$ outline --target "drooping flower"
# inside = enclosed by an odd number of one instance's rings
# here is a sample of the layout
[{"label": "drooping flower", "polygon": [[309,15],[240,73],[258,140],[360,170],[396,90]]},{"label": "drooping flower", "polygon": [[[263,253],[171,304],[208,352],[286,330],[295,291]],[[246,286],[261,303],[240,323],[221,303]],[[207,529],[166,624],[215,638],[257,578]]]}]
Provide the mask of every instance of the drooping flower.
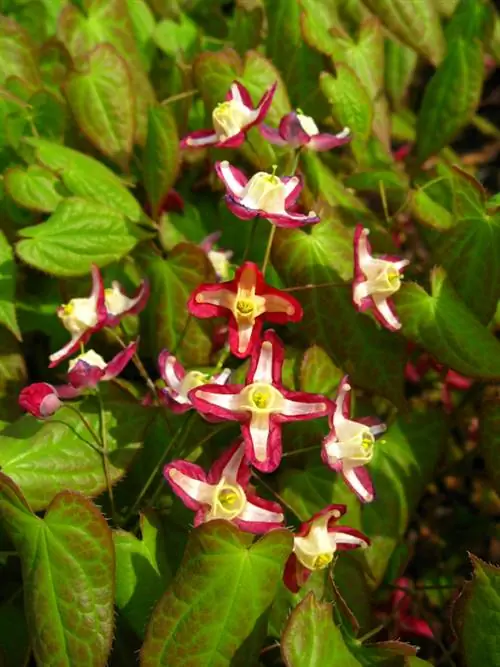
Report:
[{"label": "drooping flower", "polygon": [[229,209],[238,217],[242,219],[251,219],[257,216],[268,219],[278,227],[298,227],[319,222],[320,218],[312,210],[308,215],[289,211],[295,204],[303,187],[300,178],[295,176],[289,177],[278,177],[274,173],[260,172],[254,174],[250,180],[239,170],[231,165],[227,160],[215,164],[216,172],[225,185],[227,193],[225,199]]},{"label": "drooping flower", "polygon": [[206,254],[216,274],[217,280],[228,280],[230,273],[230,260],[234,252],[230,250],[219,250],[215,249],[215,245],[219,239],[221,234],[219,230],[207,236],[200,244],[200,247]]},{"label": "drooping flower", "polygon": [[373,257],[368,239],[369,230],[359,225],[355,229],[354,242],[354,268],[355,272],[353,284],[353,301],[358,311],[363,312],[369,309],[373,309],[374,316],[386,328],[393,331],[400,330],[401,326],[393,305],[389,298],[400,289],[403,269],[409,264],[410,261],[386,255],[378,258]]},{"label": "drooping flower", "polygon": [[231,369],[225,369],[213,376],[194,370],[186,372],[182,365],[178,362],[176,357],[166,350],[163,350],[160,354],[158,360],[158,364],[160,375],[165,383],[165,387],[160,389],[160,396],[163,402],[175,413],[183,413],[193,408],[189,394],[192,389],[209,383],[219,385],[225,385],[231,374]]},{"label": "drooping flower", "polygon": [[242,359],[252,353],[259,341],[264,320],[279,324],[301,321],[303,312],[300,303],[285,292],[271,287],[265,282],[263,274],[254,263],[245,262],[237,271],[233,280],[217,284],[203,284],[193,292],[188,302],[189,311],[197,317],[204,318],[224,316],[229,317],[229,343],[231,352]]},{"label": "drooping flower", "polygon": [[232,148],[238,147],[244,142],[246,132],[255,125],[260,123],[265,117],[271,104],[278,83],[273,84],[264,94],[255,108],[248,90],[240,83],[234,80],[226,97],[226,101],[218,104],[212,113],[213,130],[198,130],[184,137],[180,144],[181,148],[203,148],[209,146]]},{"label": "drooping flower", "polygon": [[237,442],[215,461],[207,475],[198,465],[182,460],[173,461],[164,468],[164,475],[175,493],[179,496],[186,506],[196,512],[194,522],[195,526],[214,519],[224,519],[233,523],[244,531],[260,534],[282,526],[284,521],[282,510],[278,504],[255,496],[249,486],[250,468],[245,461],[245,447],[243,443]]},{"label": "drooping flower", "polygon": [[430,626],[425,620],[413,615],[411,609],[412,599],[410,593],[412,586],[411,580],[405,577],[400,577],[395,583],[397,589],[392,593],[389,604],[384,604],[380,611],[376,611],[377,618],[386,625],[389,618],[393,620],[390,636],[398,639],[412,641],[417,637],[421,637],[427,639],[434,639],[434,634]]},{"label": "drooping flower", "polygon": [[263,124],[258,128],[264,138],[274,145],[287,146],[294,148],[305,146],[309,149],[316,151],[326,151],[343,145],[347,143],[351,140],[351,134],[350,129],[346,127],[340,132],[336,134],[326,133],[321,133],[312,117],[305,115],[299,110],[286,114],[281,120],[277,130],[265,124]]},{"label": "drooping flower", "polygon": [[144,308],[149,294],[149,287],[147,281],[143,281],[133,297],[128,297],[123,291],[120,284],[114,280],[111,288],[105,289],[99,268],[93,264],[91,273],[92,277],[92,288],[91,295],[87,298],[74,298],[58,308],[57,313],[63,325],[71,333],[71,340],[62,348],[50,356],[50,369],[73,354],[90,339],[91,335],[106,326],[115,327],[125,315],[138,313]]},{"label": "drooping flower", "polygon": [[218,418],[239,421],[246,446],[246,457],[253,466],[264,472],[271,472],[278,467],[282,455],[281,426],[283,422],[311,419],[326,416],[333,407],[332,403],[323,396],[302,392],[288,391],[281,383],[282,367],[284,359],[284,347],[274,331],[266,331],[260,348],[254,352],[245,385],[234,385],[218,386],[214,384],[205,385],[192,390],[188,395],[194,406],[201,412]]},{"label": "drooping flower", "polygon": [[346,512],[346,505],[329,505],[300,526],[294,537],[293,551],[286,564],[284,574],[284,583],[294,594],[302,586],[313,571],[323,569],[329,566],[337,551],[368,547],[371,541],[360,532],[352,528],[334,525]]},{"label": "drooping flower", "polygon": [[350,419],[351,411],[351,388],[346,375],[340,383],[336,400],[335,412],[330,416],[330,423],[331,431],[323,441],[322,448],[322,457],[324,462],[335,471],[341,473],[346,483],[362,502],[370,502],[374,499],[373,485],[369,474],[364,466],[370,462],[373,456],[375,437],[386,430],[386,426],[376,418],[367,417],[354,420]]},{"label": "drooping flower", "polygon": [[90,350],[80,355],[70,362],[67,376],[68,384],[54,386],[48,383],[35,383],[24,388],[19,394],[19,403],[22,408],[37,418],[45,418],[55,413],[62,406],[62,400],[77,398],[88,389],[93,389],[100,381],[109,381],[120,374],[135,353],[137,346],[137,340],[121,351],[108,363],[98,354],[94,350]]}]

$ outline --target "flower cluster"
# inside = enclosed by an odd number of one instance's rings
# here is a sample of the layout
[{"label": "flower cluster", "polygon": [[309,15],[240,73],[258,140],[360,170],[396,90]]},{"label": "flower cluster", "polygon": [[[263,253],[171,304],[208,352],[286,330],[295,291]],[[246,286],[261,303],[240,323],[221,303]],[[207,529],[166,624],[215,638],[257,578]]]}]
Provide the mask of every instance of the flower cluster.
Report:
[{"label": "flower cluster", "polygon": [[[196,318],[225,318],[227,322],[227,349],[236,357],[250,361],[244,384],[231,382],[231,370],[218,367],[211,373],[185,369],[171,352],[163,350],[157,359],[162,384],[156,393],[160,403],[177,414],[195,409],[207,421],[237,421],[242,435],[215,461],[207,474],[200,466],[185,460],[173,460],[164,467],[164,476],[174,492],[195,514],[194,525],[222,518],[251,533],[263,533],[285,525],[285,512],[279,503],[259,497],[251,483],[252,474],[274,472],[282,461],[282,423],[325,418],[331,427],[321,446],[322,461],[340,475],[363,504],[373,501],[375,493],[367,466],[373,457],[375,438],[385,430],[385,425],[375,418],[354,418],[351,413],[351,384],[347,376],[341,380],[335,401],[323,395],[288,390],[283,384],[284,346],[274,329],[263,330],[266,323],[282,325],[302,320],[302,305],[286,291],[274,288],[265,281],[265,271],[249,260],[237,268],[234,277],[228,280],[230,251],[216,251],[213,246],[219,237],[217,233],[206,238],[201,245],[216,270],[217,282],[200,285],[190,296],[186,308]],[[203,147],[234,148],[241,145],[249,128],[258,125],[262,135],[272,143],[298,150],[329,150],[351,140],[348,128],[336,135],[321,133],[313,120],[299,111],[286,114],[276,130],[262,124],[273,99],[276,84],[267,90],[255,108],[245,87],[234,81],[226,98],[212,113],[213,129],[194,132],[180,142],[183,150]],[[276,227],[300,227],[321,221],[314,211],[299,212],[297,205],[303,186],[300,174],[277,177],[275,168],[272,173],[258,172],[249,179],[226,160],[215,163],[215,170],[226,189],[225,200],[229,209],[240,219],[265,218]],[[58,309],[58,315],[72,339],[50,357],[51,367],[72,355],[101,328],[117,326],[123,316],[141,311],[149,294],[145,281],[134,296],[128,297],[117,282],[105,290],[99,269],[92,268],[92,290],[89,298],[75,298]],[[337,551],[369,546],[369,539],[355,529],[336,524],[346,513],[345,505],[329,505],[300,526],[294,536],[294,547],[283,577],[287,586],[295,592],[313,571],[329,567]],[[354,236],[353,305],[362,312],[370,308],[381,325],[393,331],[401,327],[389,298],[400,288],[402,271],[409,262],[392,256],[373,257],[367,238],[370,230],[357,226]],[[83,352],[70,362],[66,385],[39,383],[26,388],[19,397],[21,405],[38,418],[46,418],[56,412],[62,400],[74,398],[102,382],[116,377],[135,354],[138,342],[130,343],[107,364],[94,350]]]}]

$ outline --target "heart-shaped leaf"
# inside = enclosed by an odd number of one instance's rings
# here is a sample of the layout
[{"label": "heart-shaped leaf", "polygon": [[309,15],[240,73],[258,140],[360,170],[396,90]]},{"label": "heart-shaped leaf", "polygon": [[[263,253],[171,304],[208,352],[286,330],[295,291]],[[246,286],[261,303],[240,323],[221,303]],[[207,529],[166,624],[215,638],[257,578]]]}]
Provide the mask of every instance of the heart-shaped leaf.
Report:
[{"label": "heart-shaped leaf", "polygon": [[40,78],[30,39],[25,30],[11,18],[4,16],[0,16],[0,82],[3,84],[8,77],[17,77],[35,86],[39,84]]},{"label": "heart-shaped leaf", "polygon": [[13,250],[3,232],[0,229],[0,323],[7,327],[19,341],[21,338],[21,333],[17,322],[15,306],[16,264],[15,263]]},{"label": "heart-shaped leaf", "polygon": [[80,494],[68,491],[59,494],[52,502],[43,520],[33,514],[20,491],[9,477],[0,472],[0,515],[21,559],[25,592],[25,610],[36,660],[39,665],[57,664],[63,667],[93,667],[106,664],[113,636],[114,556],[111,532],[105,519],[93,503]]},{"label": "heart-shaped leaf", "polygon": [[[11,477],[23,490],[28,501],[35,511],[45,508],[59,491],[69,488],[84,493],[88,496],[96,496],[106,489],[102,454],[92,447],[96,443],[76,413],[68,407],[63,407],[50,420],[42,422],[31,416],[25,416],[8,426],[0,435],[0,466],[3,472]],[[152,417],[151,412],[138,404],[119,402],[107,402],[104,414],[108,440],[110,481],[114,483],[122,478],[142,444],[145,431]],[[78,406],[95,433],[99,433],[100,426],[99,411],[96,399],[89,398]]]},{"label": "heart-shaped leaf", "polygon": [[59,203],[63,198],[63,194],[59,178],[51,172],[43,167],[36,165],[31,165],[25,169],[19,167],[15,167],[7,170],[4,175],[4,182],[7,191],[14,201],[19,205],[32,210],[44,212],[53,212]]},{"label": "heart-shaped leaf", "polygon": [[171,585],[154,610],[141,654],[141,667],[175,667],[199,661],[212,666],[255,664],[266,630],[266,616],[275,594],[277,585],[282,576],[284,564],[292,549],[292,534],[283,530],[274,530],[252,545],[248,537],[226,521],[212,521],[191,532],[183,561]]}]

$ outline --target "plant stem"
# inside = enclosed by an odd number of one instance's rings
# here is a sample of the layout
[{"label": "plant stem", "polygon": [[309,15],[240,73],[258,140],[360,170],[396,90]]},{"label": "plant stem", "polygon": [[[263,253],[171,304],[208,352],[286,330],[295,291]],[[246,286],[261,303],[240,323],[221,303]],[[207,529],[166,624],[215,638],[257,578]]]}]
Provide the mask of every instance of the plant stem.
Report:
[{"label": "plant stem", "polygon": [[288,457],[316,450],[321,448],[321,445],[314,445],[316,446],[312,446],[295,450],[288,452],[284,452],[281,457]]},{"label": "plant stem", "polygon": [[271,224],[271,228],[264,258],[261,270],[264,277],[265,277],[266,268],[269,262],[271,250],[275,235],[276,231],[276,226],[273,224]]},{"label": "plant stem", "polygon": [[107,436],[105,412],[102,397],[98,386],[96,392],[99,404],[100,423],[101,433],[102,451],[103,465],[110,505],[112,518],[116,523],[116,518],[117,518],[111,479],[108,454],[108,440]]},{"label": "plant stem", "polygon": [[307,284],[307,285],[284,288],[280,290],[289,292],[305,290],[317,288],[328,287],[347,287],[351,288],[351,284],[346,282],[339,283],[327,282],[326,283],[314,284]]},{"label": "plant stem", "polygon": [[224,364],[230,355],[230,349],[228,345],[226,344],[218,360],[215,368],[213,374],[214,375],[218,374],[222,369]]},{"label": "plant stem", "polygon": [[57,422],[61,423],[65,425],[72,430],[82,440],[96,451],[102,453],[103,450],[101,445],[101,441],[99,437],[90,424],[86,418],[76,406],[66,403],[65,407],[75,412],[87,430],[88,430],[95,442],[95,444],[91,443],[80,436],[70,425],[63,421],[55,419],[51,419],[51,422]]},{"label": "plant stem", "polygon": [[263,480],[262,476],[257,473],[253,469],[252,474],[262,485],[265,488],[284,506],[300,521],[302,521],[301,517],[297,513],[292,506],[287,503],[282,497],[282,496],[275,491],[268,483]]},{"label": "plant stem", "polygon": [[192,316],[189,312],[185,322],[179,338],[172,351],[172,355],[174,355],[175,356],[178,350],[182,344],[186,335],[189,325],[192,319]]}]

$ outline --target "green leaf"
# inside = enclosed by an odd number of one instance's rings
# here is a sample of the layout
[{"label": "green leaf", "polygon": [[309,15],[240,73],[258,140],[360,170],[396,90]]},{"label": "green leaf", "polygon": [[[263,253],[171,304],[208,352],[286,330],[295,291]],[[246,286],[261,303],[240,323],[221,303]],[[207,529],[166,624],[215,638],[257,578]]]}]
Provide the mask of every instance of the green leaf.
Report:
[{"label": "green leaf", "polygon": [[302,9],[298,1],[291,3],[286,0],[264,0],[268,25],[266,48],[266,54],[269,59],[279,70],[293,105],[302,108],[306,114],[322,118],[325,114],[325,105],[319,89],[318,80],[319,75],[323,68],[323,59],[322,55],[311,49],[303,39],[301,27],[301,17]]},{"label": "green leaf", "polygon": [[103,45],[96,48],[88,57],[85,71],[81,73],[73,72],[66,82],[65,90],[68,100],[78,125],[90,140],[98,147],[101,152],[126,170],[131,155],[134,138],[134,94],[129,71],[125,62],[111,45]]},{"label": "green leaf", "polygon": [[245,56],[243,72],[243,82],[247,87],[255,103],[261,98],[265,91],[271,87],[274,83],[278,83],[271,106],[266,116],[266,122],[277,126],[283,116],[291,111],[291,107],[286,88],[279,73],[271,61],[265,58],[255,51],[250,51]]},{"label": "green leaf", "polygon": [[181,52],[184,58],[188,63],[192,60],[198,49],[199,39],[199,30],[196,24],[185,14],[181,14],[178,21],[166,19],[157,24],[154,34],[154,40],[156,44],[164,53],[175,58]]},{"label": "green leaf", "polygon": [[175,120],[170,110],[165,107],[158,107],[149,109],[148,124],[148,131],[143,160],[144,183],[153,211],[153,217],[157,219],[159,206],[175,182],[179,172],[180,162],[179,139]]},{"label": "green leaf", "polygon": [[21,340],[21,333],[17,322],[15,304],[16,268],[13,250],[3,232],[0,229],[0,323],[7,327],[14,335],[19,340]]},{"label": "green leaf", "polygon": [[101,162],[75,150],[40,139],[31,138],[25,140],[29,145],[35,148],[38,161],[44,166],[58,174],[69,191],[77,196],[99,202],[122,213],[135,222],[140,221],[142,213],[139,205],[135,198],[131,195],[118,177]]},{"label": "green leaf", "polygon": [[133,32],[138,48],[139,54],[143,67],[148,71],[152,64],[156,49],[153,39],[155,27],[155,17],[148,5],[144,0],[127,0],[127,7],[131,22]]},{"label": "green leaf", "polygon": [[20,391],[27,382],[27,374],[25,361],[19,344],[10,332],[4,329],[0,329],[0,420],[7,422],[14,421],[20,414],[20,408],[18,402],[18,396]]},{"label": "green leaf", "polygon": [[461,652],[467,667],[477,667],[481,665],[494,665],[498,658],[498,646],[497,635],[498,619],[500,612],[500,569],[481,560],[475,556],[471,555],[474,572],[472,581],[466,584],[454,608],[453,619],[455,628],[459,637]]},{"label": "green leaf", "polygon": [[29,265],[56,276],[78,276],[88,274],[93,263],[101,267],[119,260],[130,252],[141,238],[141,231],[117,212],[104,205],[76,198],[69,198],[62,201],[48,220],[38,225],[23,228],[18,232],[29,239],[19,241],[16,246],[17,255]]},{"label": "green leaf", "polygon": [[248,537],[229,523],[222,521],[212,521],[194,530],[191,534],[183,561],[171,585],[154,610],[141,654],[141,667],[177,666],[198,663],[217,667],[255,664],[266,632],[266,617],[282,575],[285,562],[291,551],[292,541],[291,533],[280,530],[272,531],[254,544],[250,544]]},{"label": "green leaf", "polygon": [[412,191],[409,200],[412,213],[419,222],[424,225],[441,231],[450,229],[454,223],[453,215],[443,206],[430,196],[429,191],[424,187]]},{"label": "green leaf", "polygon": [[438,15],[433,0],[422,0],[410,3],[405,0],[363,0],[364,3],[400,41],[414,49],[433,64],[437,64],[442,60],[445,50],[445,42]]},{"label": "green leaf", "polygon": [[5,16],[0,16],[0,82],[2,86],[9,77],[17,77],[35,86],[39,85],[40,79],[39,74],[29,37],[23,28],[12,19]]},{"label": "green leaf", "polygon": [[113,637],[114,557],[111,532],[105,519],[94,504],[81,495],[70,491],[61,492],[52,502],[43,520],[34,515],[16,485],[4,474],[0,472],[0,516],[21,558],[25,596],[25,610],[37,665],[57,664],[63,667],[71,667],[77,664],[86,667],[106,664]]},{"label": "green leaf", "polygon": [[431,296],[421,287],[414,283],[405,284],[394,297],[396,309],[402,324],[402,331],[407,337],[423,346],[434,358],[465,376],[486,379],[498,379],[500,375],[500,344],[495,338],[475,317],[458,297],[442,269],[435,269],[431,277]]},{"label": "green leaf", "polygon": [[237,0],[233,18],[229,34],[229,38],[242,57],[250,50],[257,48],[260,44],[264,28],[265,14],[263,6],[258,2],[249,3],[244,0]]},{"label": "green leaf", "polygon": [[336,67],[336,77],[323,72],[320,79],[321,89],[331,104],[333,115],[339,124],[350,128],[353,135],[351,146],[358,160],[362,162],[366,153],[366,144],[371,134],[374,110],[370,95],[353,70],[345,64],[340,63]]},{"label": "green leaf", "polygon": [[338,4],[336,0],[300,0],[300,5],[303,11],[301,18],[301,27],[303,36],[306,43],[314,49],[328,56],[331,56],[334,48],[334,34],[343,32],[338,14]]},{"label": "green leaf", "polygon": [[298,330],[311,342],[319,344],[328,354],[334,363],[351,376],[354,383],[367,389],[384,395],[396,404],[402,404],[403,369],[405,361],[403,340],[380,328],[364,314],[357,313],[353,307],[350,285],[341,281],[351,278],[352,273],[343,262],[339,264],[337,259],[343,250],[338,243],[338,234],[324,221],[308,234],[301,230],[278,230],[273,247],[272,261],[280,276],[288,287],[329,284],[333,285],[297,291],[297,296],[304,308],[304,316]]},{"label": "green leaf", "polygon": [[461,38],[470,42],[478,40],[484,43],[488,43],[492,35],[494,23],[494,10],[491,4],[486,0],[460,0],[456,7],[451,20],[447,23],[445,34],[448,44],[457,38]]},{"label": "green leaf", "polygon": [[385,85],[392,104],[396,108],[400,108],[403,102],[406,97],[414,76],[418,59],[418,55],[416,51],[402,44],[398,41],[389,39],[385,41]]},{"label": "green leaf", "polygon": [[145,310],[142,316],[146,330],[145,336],[149,343],[150,348],[155,356],[163,349],[176,350],[182,335],[183,341],[178,353],[181,362],[190,365],[208,365],[212,347],[211,328],[211,321],[196,320],[188,314],[186,304],[192,291],[202,283],[215,281],[213,269],[205,253],[197,246],[187,243],[180,243],[172,251],[166,260],[149,255],[144,259],[143,268],[150,281],[151,293]]},{"label": "green leaf", "polygon": [[140,522],[142,536],[141,540],[131,533],[121,530],[116,530],[113,534],[116,556],[116,604],[121,613],[139,637],[143,638],[148,620],[154,606],[167,587],[172,575],[166,556],[168,548],[161,524],[156,516],[152,513],[141,515]]},{"label": "green leaf", "polygon": [[52,212],[63,198],[64,194],[64,190],[61,186],[59,178],[50,171],[43,167],[36,165],[31,165],[24,169],[21,167],[14,167],[7,170],[4,174],[4,181],[7,192],[17,204],[31,210],[46,212]]},{"label": "green leaf", "polygon": [[21,600],[18,598],[12,601],[5,600],[0,603],[0,626],[1,630],[0,637],[0,664],[4,667],[26,667],[31,653],[30,639],[23,607]]},{"label": "green leaf", "polygon": [[495,312],[500,295],[500,213],[492,216],[485,213],[484,203],[467,201],[467,209],[454,227],[441,236],[435,249],[436,262],[444,267],[458,295],[483,324],[488,324]]},{"label": "green leaf", "polygon": [[[46,508],[58,492],[67,488],[84,493],[88,496],[96,496],[106,489],[102,454],[92,447],[95,441],[74,411],[63,406],[51,420],[41,422],[30,416],[24,416],[5,429],[0,435],[0,466],[3,472],[11,477],[23,490],[28,501],[35,511]],[[151,412],[138,404],[110,401],[106,403],[105,417],[108,440],[110,479],[113,484],[122,478],[142,444],[144,433],[152,417]],[[98,433],[100,424],[97,401],[90,397],[78,406],[93,429]]]},{"label": "green leaf", "polygon": [[[320,462],[319,451],[315,454],[317,458],[304,468],[287,470],[280,478],[281,493],[303,522],[330,503],[347,503],[348,511],[340,523],[362,530],[372,541],[370,548],[362,552],[365,573],[369,575],[369,583],[374,589],[380,584],[392,553],[403,538],[410,520],[427,485],[432,479],[446,442],[447,424],[443,415],[438,410],[422,412],[414,411],[404,416],[398,416],[385,433],[376,443],[374,456],[367,468],[372,477],[377,500],[361,508],[358,500],[337,475]],[[341,589],[349,584],[348,580],[341,583]]]},{"label": "green leaf", "polygon": [[490,399],[485,391],[485,396],[482,401],[479,424],[479,442],[481,454],[484,458],[486,468],[490,479],[498,494],[500,491],[500,405],[497,398],[494,393]]},{"label": "green leaf", "polygon": [[335,365],[324,349],[317,345],[312,345],[304,354],[300,368],[300,387],[302,391],[325,394],[329,396],[335,391],[342,377],[342,372]]},{"label": "green leaf", "polygon": [[417,120],[416,156],[422,162],[439,151],[453,140],[458,133],[468,124],[475,112],[480,100],[484,76],[483,50],[481,45],[475,41],[469,42],[462,38],[458,38],[449,44],[448,53],[426,87]]}]

